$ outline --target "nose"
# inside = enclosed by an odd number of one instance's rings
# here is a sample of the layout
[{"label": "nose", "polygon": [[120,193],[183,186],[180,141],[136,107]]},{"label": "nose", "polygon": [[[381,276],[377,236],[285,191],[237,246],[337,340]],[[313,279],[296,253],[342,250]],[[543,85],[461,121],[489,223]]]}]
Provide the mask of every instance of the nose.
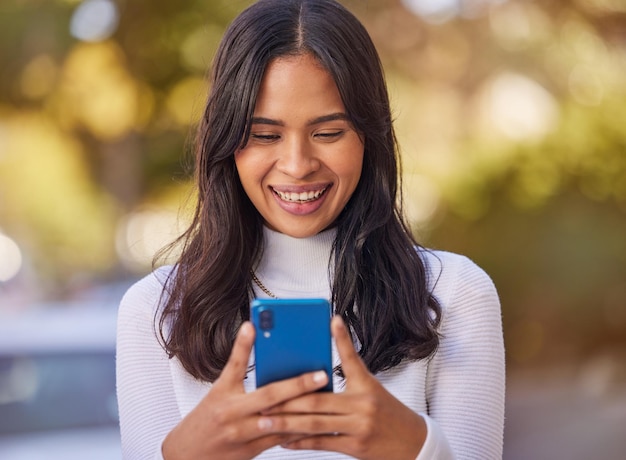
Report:
[{"label": "nose", "polygon": [[278,160],[276,164],[277,169],[284,174],[296,179],[303,179],[320,169],[320,162],[315,153],[315,148],[311,146],[307,140],[295,136],[282,144]]}]

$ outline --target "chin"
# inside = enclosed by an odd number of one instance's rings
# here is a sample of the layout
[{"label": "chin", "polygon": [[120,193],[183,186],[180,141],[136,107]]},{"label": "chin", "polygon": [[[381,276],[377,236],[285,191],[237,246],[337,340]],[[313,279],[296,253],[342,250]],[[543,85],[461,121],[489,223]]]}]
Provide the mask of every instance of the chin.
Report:
[{"label": "chin", "polygon": [[325,230],[330,227],[327,225],[303,226],[298,225],[298,226],[285,224],[287,225],[274,226],[270,225],[267,226],[271,229],[289,236],[293,238],[307,238],[315,235]]},{"label": "chin", "polygon": [[319,231],[297,231],[289,230],[287,231],[281,232],[293,238],[303,239],[306,238],[313,236],[319,233]]}]

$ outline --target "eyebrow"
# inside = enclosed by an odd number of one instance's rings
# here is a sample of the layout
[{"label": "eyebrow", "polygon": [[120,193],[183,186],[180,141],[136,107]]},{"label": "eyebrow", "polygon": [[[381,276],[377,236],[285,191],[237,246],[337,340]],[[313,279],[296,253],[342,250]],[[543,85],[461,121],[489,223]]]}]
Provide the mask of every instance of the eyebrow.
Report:
[{"label": "eyebrow", "polygon": [[[332,121],[341,120],[348,121],[348,116],[344,113],[339,112],[317,117],[312,119],[307,122],[307,126],[310,126],[322,123]],[[260,124],[276,126],[284,126],[285,124],[282,120],[278,120],[262,117],[253,117],[251,120],[251,124]]]}]

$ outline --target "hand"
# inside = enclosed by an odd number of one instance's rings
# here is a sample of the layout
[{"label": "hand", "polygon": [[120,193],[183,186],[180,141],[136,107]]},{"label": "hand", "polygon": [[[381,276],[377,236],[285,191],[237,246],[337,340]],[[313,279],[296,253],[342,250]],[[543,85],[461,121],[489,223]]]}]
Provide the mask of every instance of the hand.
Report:
[{"label": "hand", "polygon": [[415,459],[421,450],[426,437],[426,424],[422,417],[404,405],[386,390],[369,372],[355,350],[349,335],[341,318],[334,317],[331,326],[341,360],[346,382],[345,392],[336,394],[320,393],[309,394],[285,402],[273,408],[270,413],[274,428],[277,432],[306,433],[308,434],[282,444],[284,448],[323,450],[341,452],[360,459]]},{"label": "hand", "polygon": [[272,419],[260,414],[275,405],[316,390],[324,386],[327,382],[328,376],[323,372],[310,373],[291,379],[267,385],[251,393],[246,393],[243,384],[254,339],[254,327],[247,322],[241,326],[228,361],[221,374],[205,397],[168,435],[162,444],[163,457],[168,460],[183,459],[187,460],[212,458],[228,460],[250,459],[268,448],[295,439],[293,434],[275,432]]}]

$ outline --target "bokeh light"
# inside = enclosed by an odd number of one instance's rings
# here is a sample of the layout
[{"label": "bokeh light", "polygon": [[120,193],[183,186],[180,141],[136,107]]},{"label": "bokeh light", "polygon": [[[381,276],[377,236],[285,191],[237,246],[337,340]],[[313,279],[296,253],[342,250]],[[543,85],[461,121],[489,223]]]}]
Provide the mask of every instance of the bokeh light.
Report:
[{"label": "bokeh light", "polygon": [[428,21],[436,24],[445,22],[456,16],[460,11],[460,0],[402,0],[403,4],[412,12]]},{"label": "bokeh light", "polygon": [[558,121],[559,113],[558,105],[552,94],[535,81],[523,75],[507,72],[498,75],[486,84],[481,100],[479,109],[482,113],[487,124],[484,132],[493,132],[493,129],[511,139],[519,141],[540,139],[553,129]]},{"label": "bokeh light", "polygon": [[117,6],[112,0],[84,0],[75,10],[70,23],[70,31],[73,36],[80,40],[88,42],[95,42],[102,41],[110,37],[115,31],[117,27],[119,19],[119,14]]},{"label": "bokeh light", "polygon": [[206,98],[207,90],[207,83],[202,77],[188,77],[176,83],[170,90],[166,100],[166,107],[173,120],[180,126],[188,126],[197,122],[200,118],[202,114],[202,107]]},{"label": "bokeh light", "polygon": [[20,249],[15,241],[4,234],[0,233],[0,282],[5,282],[10,280],[18,274],[22,266],[22,254]]},{"label": "bokeh light", "polygon": [[490,5],[501,3],[507,0],[402,0],[402,2],[408,10],[431,24],[442,24],[451,20],[456,17],[471,18],[477,17],[485,13],[488,9]]},{"label": "bokeh light", "polygon": [[129,133],[136,125],[142,114],[142,86],[127,72],[124,54],[112,41],[95,44],[79,44],[69,54],[64,65],[59,89],[63,100],[67,101],[62,107],[58,107],[63,120],[70,124],[81,124],[97,137],[106,140],[115,140]]},{"label": "bokeh light", "polygon": [[[181,233],[183,223],[179,220],[177,212],[165,209],[146,209],[133,212],[122,218],[118,224],[116,242],[117,255],[130,271],[144,272],[150,268],[157,252],[175,240]],[[170,256],[175,257],[176,253]]]},{"label": "bokeh light", "polygon": [[403,195],[406,212],[410,223],[419,229],[421,229],[432,222],[441,202],[441,192],[436,182],[427,176],[420,174],[405,175],[403,182]]}]

